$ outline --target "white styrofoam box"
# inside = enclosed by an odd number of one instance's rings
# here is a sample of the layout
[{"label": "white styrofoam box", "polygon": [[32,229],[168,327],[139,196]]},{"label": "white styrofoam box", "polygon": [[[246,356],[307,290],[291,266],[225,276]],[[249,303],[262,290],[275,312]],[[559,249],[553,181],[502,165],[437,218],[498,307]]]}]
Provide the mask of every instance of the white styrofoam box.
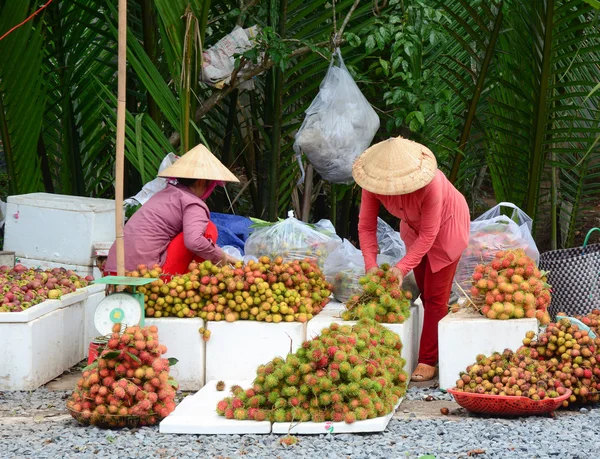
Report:
[{"label": "white styrofoam box", "polygon": [[536,319],[491,320],[471,311],[462,310],[457,313],[451,313],[439,322],[438,330],[439,340],[439,380],[440,388],[444,389],[453,388],[459,376],[460,372],[465,371],[466,367],[474,363],[478,354],[490,355],[494,352],[502,352],[506,349],[515,350],[521,346],[527,332],[531,330],[538,333],[539,327]]},{"label": "white styrofoam box", "polygon": [[56,268],[63,268],[67,270],[71,270],[81,277],[92,275],[97,278],[93,273],[99,274],[99,270],[94,271],[95,266],[88,266],[69,264],[29,258],[17,258],[16,262],[28,268],[39,268],[45,270]]},{"label": "white styrofoam box", "polygon": [[[33,390],[59,376],[84,358],[83,350],[84,308],[87,292],[72,294],[65,302],[54,300],[44,302],[20,313],[0,313],[0,385],[0,390]],[[29,311],[34,311],[38,308],[46,313],[32,315],[33,319],[25,321],[23,315]]]},{"label": "white styrofoam box", "polygon": [[[204,320],[197,318],[172,318],[146,318],[145,322],[146,326],[154,325],[158,327],[158,333],[159,341],[167,347],[167,352],[164,357],[175,357],[179,362],[171,368],[171,374],[179,383],[181,390],[198,390],[203,387],[205,379],[205,364],[206,346],[198,329],[206,326]],[[236,365],[237,361],[232,361],[230,365]]]},{"label": "white styrofoam box", "polygon": [[333,434],[354,433],[383,432],[404,398],[401,398],[395,406],[393,411],[385,416],[359,421],[349,424],[342,422],[324,422],[320,423],[310,422],[280,423],[275,422],[272,426],[272,433],[277,434],[294,434],[306,435],[325,434],[329,433]]},{"label": "white styrofoam box", "polygon": [[414,301],[412,306],[411,313],[414,312],[415,320],[414,318],[413,348],[414,352],[413,356],[415,367],[418,362],[421,339],[423,330],[424,316],[424,308],[422,303],[421,296]]},{"label": "white styrofoam box", "polygon": [[14,267],[15,263],[15,253],[13,252],[5,251],[1,251],[0,254],[0,266],[5,266]]},{"label": "white styrofoam box", "polygon": [[[402,358],[406,360],[405,371],[410,374],[416,366],[414,332],[416,326],[418,310],[416,306],[412,305],[410,317],[402,324],[380,324],[382,325],[400,336],[402,344]],[[328,304],[323,311],[307,322],[307,326],[306,339],[311,339],[319,335],[323,329],[328,327],[335,322],[341,325],[354,325],[358,322],[352,321],[343,321],[341,318],[341,310],[332,307]]]},{"label": "white styrofoam box", "polygon": [[84,357],[87,357],[89,352],[89,343],[99,336],[99,332],[96,329],[94,322],[94,317],[96,309],[99,304],[105,297],[105,290],[106,286],[101,284],[92,284],[86,288],[88,291],[89,295],[84,304],[84,317],[83,348],[83,353]]},{"label": "white styrofoam box", "polygon": [[218,402],[227,396],[232,385],[237,384],[245,388],[252,386],[250,380],[226,381],[226,387],[224,391],[216,391],[216,381],[212,380],[197,393],[184,399],[169,416],[160,423],[159,429],[160,433],[181,434],[270,434],[272,424],[268,421],[245,421],[231,420],[217,414],[215,409]]},{"label": "white styrofoam box", "polygon": [[259,365],[267,363],[277,356],[285,357],[290,351],[295,352],[306,338],[306,324],[294,322],[271,323],[241,320],[233,322],[208,322],[207,328],[212,332],[210,338],[206,345],[206,380],[233,380],[254,379],[256,375],[256,370]]},{"label": "white styrofoam box", "polygon": [[23,195],[9,196],[7,202],[7,215],[5,225],[5,235],[4,250],[14,251],[17,257],[39,260],[68,263],[74,265],[91,266],[92,247],[95,242],[110,241],[115,240],[115,201],[111,200],[43,193],[32,193]]}]

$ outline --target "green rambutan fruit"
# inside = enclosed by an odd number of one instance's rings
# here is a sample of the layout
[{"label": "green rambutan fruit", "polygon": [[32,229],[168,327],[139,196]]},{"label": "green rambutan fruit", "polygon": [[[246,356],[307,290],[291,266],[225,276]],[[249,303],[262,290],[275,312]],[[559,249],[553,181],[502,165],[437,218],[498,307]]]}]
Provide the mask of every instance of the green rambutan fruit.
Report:
[{"label": "green rambutan fruit", "polygon": [[298,393],[298,388],[294,386],[286,386],[282,388],[281,392],[284,397],[293,397],[297,395]]},{"label": "green rambutan fruit", "polygon": [[340,365],[339,371],[343,374],[347,374],[348,373],[352,370],[352,366],[351,365],[348,361],[343,361],[345,362],[341,362]]},{"label": "green rambutan fruit", "polygon": [[319,409],[314,409],[310,411],[311,421],[317,423],[321,423],[326,421],[326,416],[324,411]]},{"label": "green rambutan fruit", "polygon": [[331,404],[332,403],[331,394],[328,392],[324,392],[319,395],[319,404],[322,406],[327,406]]},{"label": "green rambutan fruit", "polygon": [[356,419],[359,420],[364,420],[368,419],[368,411],[367,409],[363,407],[358,407],[360,408],[356,409]]},{"label": "green rambutan fruit", "polygon": [[277,410],[278,409],[283,409],[287,407],[288,403],[288,401],[284,398],[280,398],[276,400],[277,401],[273,404],[273,408]]},{"label": "green rambutan fruit", "polygon": [[313,370],[312,366],[308,363],[304,363],[300,365],[299,370],[301,374],[305,375],[311,373]]},{"label": "green rambutan fruit", "polygon": [[327,377],[321,377],[319,380],[319,388],[323,391],[330,391],[333,387],[333,385],[332,380]]},{"label": "green rambutan fruit", "polygon": [[350,381],[354,382],[358,382],[361,380],[362,376],[360,372],[355,368],[354,368],[347,374]]},{"label": "green rambutan fruit", "polygon": [[335,382],[339,381],[341,377],[339,371],[335,369],[330,369],[328,373],[330,379]]},{"label": "green rambutan fruit", "polygon": [[219,391],[224,391],[225,387],[225,382],[223,381],[218,381],[216,385],[216,390]]},{"label": "green rambutan fruit", "polygon": [[265,388],[269,389],[274,388],[278,386],[280,381],[279,380],[275,375],[271,374],[269,374],[265,379]]},{"label": "green rambutan fruit", "polygon": [[255,413],[254,416],[254,420],[260,422],[267,420],[267,412],[266,412],[263,410],[258,409]]},{"label": "green rambutan fruit", "polygon": [[274,404],[280,398],[280,394],[278,391],[274,390],[269,393],[267,399],[269,403]]},{"label": "green rambutan fruit", "polygon": [[230,390],[230,391],[233,395],[237,395],[238,393],[243,391],[243,389],[241,386],[237,385],[233,385]]},{"label": "green rambutan fruit", "polygon": [[301,381],[300,377],[296,374],[291,374],[285,379],[286,383],[291,386],[297,386],[300,382]]},{"label": "green rambutan fruit", "polygon": [[311,391],[310,387],[306,384],[301,384],[299,390],[300,393],[306,395],[307,395],[312,392]]},{"label": "green rambutan fruit", "polygon": [[356,382],[351,382],[347,387],[348,394],[353,395],[358,395],[360,391],[360,387],[358,383]]},{"label": "green rambutan fruit", "polygon": [[300,361],[299,357],[295,354],[288,354],[286,358],[286,363],[292,367],[294,368],[298,368],[301,362]]},{"label": "green rambutan fruit", "polygon": [[234,419],[239,420],[244,420],[248,419],[248,414],[247,410],[243,409],[244,408],[239,408],[234,411]]}]

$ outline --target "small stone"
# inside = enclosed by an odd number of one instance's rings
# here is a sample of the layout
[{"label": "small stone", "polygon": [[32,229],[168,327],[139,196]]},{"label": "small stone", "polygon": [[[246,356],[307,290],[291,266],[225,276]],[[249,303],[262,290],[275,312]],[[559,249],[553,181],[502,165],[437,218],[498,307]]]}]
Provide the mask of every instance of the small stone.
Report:
[{"label": "small stone", "polygon": [[590,411],[586,408],[581,408],[580,411],[582,413],[587,413]]}]

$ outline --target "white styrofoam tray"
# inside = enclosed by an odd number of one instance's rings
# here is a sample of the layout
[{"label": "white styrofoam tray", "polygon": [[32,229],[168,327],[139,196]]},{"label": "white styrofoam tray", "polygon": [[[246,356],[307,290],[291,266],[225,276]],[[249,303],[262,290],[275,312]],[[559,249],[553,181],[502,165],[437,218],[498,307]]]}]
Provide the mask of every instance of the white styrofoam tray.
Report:
[{"label": "white styrofoam tray", "polygon": [[281,434],[309,434],[379,432],[384,431],[403,399],[399,400],[393,412],[383,417],[356,422],[352,424],[328,422],[320,423],[307,422],[303,423],[279,423],[247,421],[230,420],[216,414],[216,406],[219,401],[229,396],[232,385],[237,384],[246,389],[252,386],[252,380],[239,381],[231,380],[224,381],[226,386],[224,391],[216,391],[216,380],[211,380],[196,394],[186,397],[169,416],[160,423],[159,429],[160,433],[183,434],[264,434],[274,433]]},{"label": "white styrofoam tray", "polygon": [[440,388],[445,389],[454,387],[461,371],[465,371],[467,366],[475,363],[475,359],[478,354],[490,355],[494,352],[503,352],[506,348],[514,351],[521,346],[527,332],[531,330],[537,334],[539,330],[537,319],[490,320],[479,314],[465,310],[461,310],[457,313],[451,313],[439,322],[438,328],[439,344],[439,380]]},{"label": "white styrofoam tray", "polygon": [[324,422],[320,423],[310,422],[288,423],[273,423],[272,428],[272,433],[277,434],[290,434],[311,435],[322,434],[363,433],[384,432],[389,422],[400,405],[404,398],[401,398],[395,406],[393,411],[385,416],[365,420],[357,421],[351,424],[343,422]]},{"label": "white styrofoam tray", "polygon": [[207,329],[211,331],[210,339],[206,344],[206,380],[242,380],[255,378],[257,366],[267,363],[277,356],[284,357],[290,352],[295,352],[306,338],[306,324],[295,322],[269,323],[243,320],[232,322],[207,322]]},{"label": "white styrofoam tray", "polygon": [[[410,374],[416,366],[417,362],[418,348],[415,352],[415,338],[415,330],[417,326],[419,310],[415,305],[412,305],[410,317],[402,324],[380,324],[399,335],[403,346],[401,356],[406,360],[405,371]],[[343,325],[354,325],[358,322],[352,321],[343,321],[340,316],[344,309],[340,309],[337,303],[332,302],[325,307],[323,311],[307,322],[306,340],[310,340],[319,335],[324,328],[328,328],[334,322]]]},{"label": "white styrofoam tray", "polygon": [[113,241],[115,237],[115,202],[111,200],[44,193],[34,193],[8,197],[5,225],[5,237],[4,250],[14,251],[17,257],[22,258],[66,263],[74,265],[90,266],[92,258],[92,247],[95,242]]},{"label": "white styrofoam tray", "polygon": [[193,396],[188,396],[176,407],[175,411],[161,422],[159,428],[160,433],[182,434],[271,434],[271,423],[267,421],[258,422],[249,420],[245,421],[231,420],[216,414],[216,406],[219,401],[230,395],[230,389],[232,385],[237,384],[244,388],[249,388],[253,381],[246,380],[244,381],[226,381],[226,387],[224,391],[216,391],[216,381],[211,381]]},{"label": "white styrofoam tray", "polygon": [[158,327],[158,340],[168,348],[165,357],[175,357],[179,362],[171,368],[171,374],[179,383],[181,390],[199,390],[204,385],[205,377],[205,363],[206,347],[201,335],[198,330],[206,325],[203,319],[197,318],[145,318],[145,326],[154,325]]}]

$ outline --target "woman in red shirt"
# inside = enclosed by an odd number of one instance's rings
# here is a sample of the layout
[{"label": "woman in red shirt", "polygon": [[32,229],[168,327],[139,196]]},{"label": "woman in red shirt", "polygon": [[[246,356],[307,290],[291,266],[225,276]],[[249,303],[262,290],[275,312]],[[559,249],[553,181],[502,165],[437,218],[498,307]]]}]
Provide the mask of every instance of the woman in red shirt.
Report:
[{"label": "woman in red shirt", "polygon": [[367,149],[354,163],[353,175],[356,182],[362,189],[362,199],[359,218],[359,239],[367,273],[377,270],[377,218],[381,204],[393,215],[401,220],[400,232],[407,249],[406,255],[391,269],[400,281],[412,270],[421,293],[425,314],[419,354],[419,364],[410,378],[415,381],[431,380],[435,377],[438,358],[438,323],[447,313],[452,284],[460,256],[468,244],[470,221],[469,209],[464,197],[437,168],[437,162],[432,152],[424,146],[406,139],[399,137],[386,140]]},{"label": "woman in red shirt", "polygon": [[[200,261],[209,260],[215,263],[233,263],[237,261],[228,255],[216,245],[218,233],[216,227],[210,220],[210,212],[205,201],[217,185],[225,181],[239,181],[206,147],[198,145],[180,158],[172,165],[163,171],[160,176],[177,179],[177,183],[169,183],[166,188],[152,196],[131,218],[124,227],[125,269],[132,272],[140,263],[150,267],[156,264],[161,266],[165,274],[175,275],[187,272],[188,265],[193,260]],[[111,274],[116,272],[116,247],[113,243],[106,264],[105,271]]]}]

